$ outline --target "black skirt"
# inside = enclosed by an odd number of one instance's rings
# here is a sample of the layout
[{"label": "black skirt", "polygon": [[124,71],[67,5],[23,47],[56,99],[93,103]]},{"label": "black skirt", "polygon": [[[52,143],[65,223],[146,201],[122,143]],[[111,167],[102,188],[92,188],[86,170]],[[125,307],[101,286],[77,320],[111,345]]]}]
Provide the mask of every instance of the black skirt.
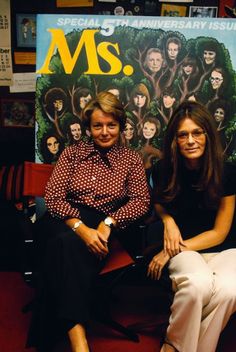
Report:
[{"label": "black skirt", "polygon": [[[34,304],[31,324],[28,336],[27,347],[35,346],[43,351],[50,350],[51,346],[69,330],[78,323],[86,325],[90,318],[90,313],[92,294],[92,287],[95,279],[105,264],[105,259],[101,261],[93,254],[89,252],[84,242],[61,220],[53,218],[47,213],[35,223],[35,272],[37,272],[37,281],[36,298]],[[84,207],[80,209],[80,217],[83,222],[90,227],[97,228],[98,224],[105,218],[105,215],[91,208]]]}]

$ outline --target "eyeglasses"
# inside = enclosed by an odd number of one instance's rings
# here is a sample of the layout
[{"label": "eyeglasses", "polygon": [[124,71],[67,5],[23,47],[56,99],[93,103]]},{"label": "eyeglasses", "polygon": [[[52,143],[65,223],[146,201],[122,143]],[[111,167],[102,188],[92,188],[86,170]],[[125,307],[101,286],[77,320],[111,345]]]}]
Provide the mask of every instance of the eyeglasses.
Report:
[{"label": "eyeglasses", "polygon": [[217,83],[221,82],[223,79],[224,78],[214,77],[210,77],[210,81],[213,82],[215,81]]},{"label": "eyeglasses", "polygon": [[179,142],[186,142],[189,138],[190,134],[194,140],[199,140],[207,133],[203,130],[194,130],[193,132],[189,132],[183,131],[176,134],[176,137]]}]

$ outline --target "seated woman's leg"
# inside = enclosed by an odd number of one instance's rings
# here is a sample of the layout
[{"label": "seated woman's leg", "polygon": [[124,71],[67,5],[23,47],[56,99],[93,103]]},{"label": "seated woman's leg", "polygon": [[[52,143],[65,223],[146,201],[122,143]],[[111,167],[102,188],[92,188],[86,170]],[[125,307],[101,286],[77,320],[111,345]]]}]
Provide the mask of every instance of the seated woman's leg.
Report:
[{"label": "seated woman's leg", "polygon": [[169,324],[166,335],[166,342],[175,347],[177,351],[184,352],[195,352],[197,351],[202,315],[202,310],[204,306],[208,304],[212,296],[212,292],[213,276],[212,272],[200,254],[193,251],[184,251],[171,259],[169,266],[170,277],[172,281],[175,294],[173,303],[171,307],[171,315],[169,320]]},{"label": "seated woman's leg", "polygon": [[203,319],[201,324],[201,328],[199,341],[198,352],[206,351],[212,352],[216,350],[217,345],[220,334],[226,325],[231,316],[236,310],[236,249],[229,249],[215,255],[208,263],[209,266],[215,274],[214,287],[213,286],[214,293],[208,305],[203,310]]},{"label": "seated woman's leg", "polygon": [[[30,333],[29,346],[41,346],[41,349],[46,348],[54,343],[59,338],[68,331],[71,339],[74,351],[88,351],[85,332],[85,327],[89,319],[90,307],[91,287],[94,279],[104,264],[92,254],[88,250],[83,241],[67,226],[60,220],[50,219],[50,223],[46,222],[48,226],[43,230],[43,226],[39,226],[41,235],[47,238],[39,245],[41,258],[39,262],[40,266],[41,275],[38,305],[35,319]],[[81,342],[84,346],[83,350]]]},{"label": "seated woman's leg", "polygon": [[89,307],[91,295],[91,287],[94,279],[101,269],[104,264],[89,251],[84,243],[74,232],[69,229],[68,231],[60,234],[55,238],[50,240],[47,247],[43,271],[44,271],[45,284],[48,289],[48,294],[54,297],[55,303],[57,306],[58,318],[86,323],[89,319]]}]

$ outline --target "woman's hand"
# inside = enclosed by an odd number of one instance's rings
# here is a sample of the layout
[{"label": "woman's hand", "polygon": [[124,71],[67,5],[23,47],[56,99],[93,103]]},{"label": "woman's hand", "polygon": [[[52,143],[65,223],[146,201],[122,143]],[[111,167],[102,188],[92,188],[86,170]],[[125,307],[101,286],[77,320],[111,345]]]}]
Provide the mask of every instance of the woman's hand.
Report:
[{"label": "woman's hand", "polygon": [[170,257],[167,253],[164,253],[164,250],[163,250],[156,255],[155,255],[149,264],[148,269],[147,276],[154,280],[159,280],[161,276],[162,270],[168,261],[169,261]]},{"label": "woman's hand", "polygon": [[108,249],[106,236],[102,233],[96,229],[90,228],[83,224],[79,227],[78,234],[85,243],[89,251],[95,255],[100,259],[104,259],[108,253]]},{"label": "woman's hand", "polygon": [[163,221],[164,225],[164,253],[168,253],[169,256],[172,257],[176,255],[181,252],[181,247],[179,246],[185,246],[184,242],[181,235],[180,231],[173,218],[169,217]]},{"label": "woman's hand", "polygon": [[105,237],[105,239],[107,243],[111,232],[111,228],[109,226],[105,225],[104,221],[101,221],[98,226],[97,229],[101,234],[102,232],[104,239]]}]

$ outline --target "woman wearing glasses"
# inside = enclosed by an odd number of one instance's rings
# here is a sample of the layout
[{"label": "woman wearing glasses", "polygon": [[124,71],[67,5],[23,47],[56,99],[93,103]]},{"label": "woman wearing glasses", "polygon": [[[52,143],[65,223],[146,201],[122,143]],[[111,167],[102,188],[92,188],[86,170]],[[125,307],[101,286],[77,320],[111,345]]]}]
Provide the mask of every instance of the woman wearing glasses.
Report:
[{"label": "woman wearing glasses", "polygon": [[224,74],[223,69],[219,68],[214,68],[211,73],[210,80],[212,87],[213,90],[218,90],[221,86],[224,80]]},{"label": "woman wearing glasses", "polygon": [[[223,162],[221,146],[213,119],[205,107],[195,102],[185,101],[175,111],[168,124],[164,144],[164,155],[162,160],[158,162],[154,168],[153,177],[155,188],[154,202],[156,211],[161,220],[164,237],[163,250],[154,256],[148,267],[148,276],[156,280],[160,278],[163,268],[167,263],[172,286],[175,294],[171,309],[171,314],[163,346],[160,352],[190,352],[215,351],[221,331],[223,330],[232,314],[236,309],[236,247],[233,234],[236,228],[235,214],[235,169],[233,165]],[[156,232],[156,238],[160,233]]]},{"label": "woman wearing glasses", "polygon": [[232,94],[231,93],[233,88],[232,87],[232,80],[229,79],[229,72],[221,67],[216,67],[211,70],[210,74],[209,79],[206,79],[199,95],[200,102],[208,107],[217,99],[225,99],[229,98]]}]

